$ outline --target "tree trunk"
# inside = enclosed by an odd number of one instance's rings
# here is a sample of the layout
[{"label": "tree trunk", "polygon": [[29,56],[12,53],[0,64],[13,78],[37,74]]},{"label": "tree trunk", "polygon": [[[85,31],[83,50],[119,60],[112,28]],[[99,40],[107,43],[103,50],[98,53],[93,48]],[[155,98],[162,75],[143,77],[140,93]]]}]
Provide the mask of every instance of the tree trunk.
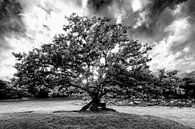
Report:
[{"label": "tree trunk", "polygon": [[98,97],[93,97],[91,101],[86,105],[82,107],[83,108],[79,111],[82,112],[87,110],[94,111],[99,111],[107,109],[106,108],[106,104],[105,103],[101,103],[100,100],[100,98]]}]

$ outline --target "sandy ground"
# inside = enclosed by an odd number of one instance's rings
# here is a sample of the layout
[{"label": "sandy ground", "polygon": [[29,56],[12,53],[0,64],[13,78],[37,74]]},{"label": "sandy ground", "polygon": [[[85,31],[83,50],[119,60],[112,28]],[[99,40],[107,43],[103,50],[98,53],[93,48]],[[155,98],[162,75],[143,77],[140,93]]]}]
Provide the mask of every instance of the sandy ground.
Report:
[{"label": "sandy ground", "polygon": [[[62,111],[79,110],[84,104],[84,102],[79,100],[69,100],[71,101],[65,100],[67,101],[61,100],[38,100],[36,101],[29,101],[9,102],[0,102],[0,118],[2,117],[4,113],[24,112],[32,112],[30,111],[37,113],[49,113],[55,111]],[[157,106],[147,107],[141,107],[121,106],[110,106],[108,107],[113,108],[120,112],[132,114],[145,115],[151,115],[176,121],[182,124],[195,128],[195,108],[187,108],[167,107],[161,107]]]}]

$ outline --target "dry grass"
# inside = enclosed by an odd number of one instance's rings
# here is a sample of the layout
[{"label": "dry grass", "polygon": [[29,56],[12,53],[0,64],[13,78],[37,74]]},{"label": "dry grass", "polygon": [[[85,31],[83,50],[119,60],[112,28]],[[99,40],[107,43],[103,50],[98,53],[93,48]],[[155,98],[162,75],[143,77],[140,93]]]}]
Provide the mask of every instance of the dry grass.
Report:
[{"label": "dry grass", "polygon": [[43,113],[32,113],[28,112],[26,113],[22,113],[2,114],[0,121],[0,129],[190,129],[190,128],[169,120],[156,117],[148,116],[143,116],[126,114],[109,112],[95,113],[85,113],[69,112],[47,113],[49,114]]}]

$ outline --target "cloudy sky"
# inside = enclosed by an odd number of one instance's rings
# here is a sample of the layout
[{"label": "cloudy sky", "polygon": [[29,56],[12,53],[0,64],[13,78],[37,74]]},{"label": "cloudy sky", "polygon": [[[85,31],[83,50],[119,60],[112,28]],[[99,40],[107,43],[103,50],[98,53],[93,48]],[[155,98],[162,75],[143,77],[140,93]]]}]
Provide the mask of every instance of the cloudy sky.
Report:
[{"label": "cloudy sky", "polygon": [[117,23],[122,23],[131,26],[129,33],[130,37],[138,40],[143,43],[147,43],[153,47],[153,49],[150,53],[150,56],[154,59],[150,62],[151,70],[155,71],[158,69],[166,68],[168,70],[178,69],[181,72],[190,72],[195,70],[195,0],[0,0],[0,78],[6,79],[7,78],[11,78],[14,72],[16,72],[13,66],[16,62],[11,52],[27,52],[33,48],[38,47],[42,44],[51,42],[54,35],[62,32],[62,27],[66,22],[63,16],[69,16],[72,12],[77,13],[82,16],[88,16],[90,17],[95,15],[101,17],[105,16],[110,17]]}]

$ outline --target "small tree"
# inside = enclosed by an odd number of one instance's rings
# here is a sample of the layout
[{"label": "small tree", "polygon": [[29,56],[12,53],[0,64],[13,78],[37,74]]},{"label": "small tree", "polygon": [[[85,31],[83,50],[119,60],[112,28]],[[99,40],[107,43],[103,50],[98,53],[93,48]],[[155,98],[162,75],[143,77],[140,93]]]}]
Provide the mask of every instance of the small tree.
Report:
[{"label": "small tree", "polygon": [[183,96],[183,92],[184,92],[182,88],[183,84],[184,86],[184,82],[181,77],[180,79],[177,75],[178,71],[177,70],[169,71],[165,71],[165,69],[163,69],[159,70],[159,72],[158,77],[157,75],[154,81],[154,84],[158,87],[159,87],[161,94],[161,96],[165,98],[165,99],[182,98]]},{"label": "small tree", "polygon": [[111,19],[105,18],[98,18],[94,17],[90,19],[86,17],[81,17],[73,14],[67,18],[70,24],[63,26],[64,34],[60,34],[54,37],[53,43],[44,45],[39,49],[35,49],[27,54],[14,54],[18,61],[15,67],[18,71],[15,75],[15,83],[21,86],[30,87],[42,87],[51,88],[55,85],[65,87],[69,90],[78,91],[82,90],[87,93],[92,99],[88,104],[81,109],[83,111],[88,109],[95,111],[105,109],[105,105],[100,102],[101,98],[108,93],[123,93],[123,90],[130,88],[135,80],[133,77],[129,76],[129,72],[148,68],[147,63],[150,59],[148,58],[147,51],[151,48],[146,45],[142,46],[142,44],[128,38],[127,27],[120,24],[112,23]]}]

